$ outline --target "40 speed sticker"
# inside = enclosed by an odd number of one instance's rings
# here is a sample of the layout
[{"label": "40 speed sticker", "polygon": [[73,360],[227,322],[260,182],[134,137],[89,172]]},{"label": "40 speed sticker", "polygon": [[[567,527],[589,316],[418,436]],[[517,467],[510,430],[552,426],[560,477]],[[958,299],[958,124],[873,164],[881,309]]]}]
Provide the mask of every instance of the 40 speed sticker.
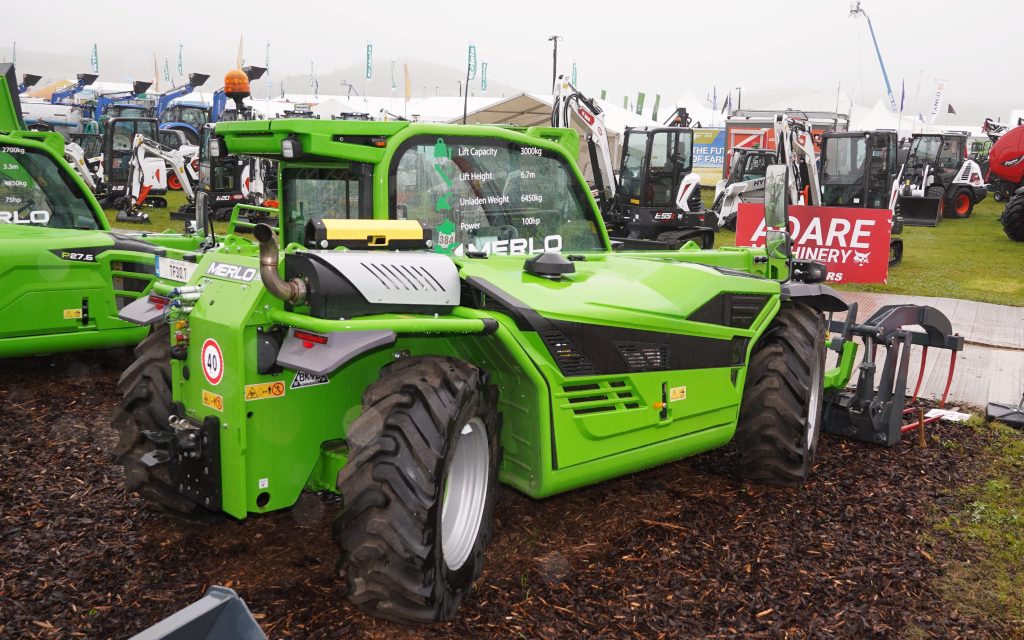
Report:
[{"label": "40 speed sticker", "polygon": [[218,343],[213,339],[207,339],[203,344],[201,350],[201,358],[204,376],[210,384],[215,386],[219,384],[223,376],[224,368],[223,355]]}]

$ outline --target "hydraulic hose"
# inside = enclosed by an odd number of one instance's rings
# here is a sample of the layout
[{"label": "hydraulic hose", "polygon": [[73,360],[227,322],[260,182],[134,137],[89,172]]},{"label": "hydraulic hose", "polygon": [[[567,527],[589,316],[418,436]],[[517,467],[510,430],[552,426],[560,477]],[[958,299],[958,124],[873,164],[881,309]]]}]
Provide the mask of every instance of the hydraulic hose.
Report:
[{"label": "hydraulic hose", "polygon": [[299,305],[305,302],[307,294],[305,282],[301,278],[296,278],[286,281],[281,278],[278,272],[279,250],[276,234],[269,225],[261,223],[256,225],[253,231],[255,238],[259,244],[260,277],[267,290],[274,296],[291,304]]}]

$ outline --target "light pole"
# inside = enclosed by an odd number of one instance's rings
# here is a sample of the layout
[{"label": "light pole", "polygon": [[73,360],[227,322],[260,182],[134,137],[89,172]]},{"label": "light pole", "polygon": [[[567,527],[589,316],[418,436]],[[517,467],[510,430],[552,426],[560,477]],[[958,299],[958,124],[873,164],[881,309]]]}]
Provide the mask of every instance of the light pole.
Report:
[{"label": "light pole", "polygon": [[558,42],[564,38],[558,35],[551,35],[547,40],[553,42],[553,61],[552,84],[552,93],[554,93],[557,76],[557,56]]}]

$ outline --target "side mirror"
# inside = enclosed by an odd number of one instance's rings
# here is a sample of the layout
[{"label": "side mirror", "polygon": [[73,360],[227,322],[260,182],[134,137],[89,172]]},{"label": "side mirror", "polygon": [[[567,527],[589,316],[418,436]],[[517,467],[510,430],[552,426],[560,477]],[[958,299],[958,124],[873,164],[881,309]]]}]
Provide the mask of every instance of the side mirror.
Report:
[{"label": "side mirror", "polygon": [[766,168],[764,189],[765,195],[764,206],[765,224],[768,229],[788,230],[788,200],[786,191],[787,185],[788,165],[770,165]]},{"label": "side mirror", "polygon": [[[765,180],[765,199],[764,203],[766,236],[766,251],[769,262],[780,260],[784,261],[786,266],[786,274],[784,282],[788,280],[792,271],[792,242],[788,229],[788,195],[787,191],[788,165],[770,165],[766,167]],[[769,269],[773,274],[777,274],[779,270],[775,265]]]}]

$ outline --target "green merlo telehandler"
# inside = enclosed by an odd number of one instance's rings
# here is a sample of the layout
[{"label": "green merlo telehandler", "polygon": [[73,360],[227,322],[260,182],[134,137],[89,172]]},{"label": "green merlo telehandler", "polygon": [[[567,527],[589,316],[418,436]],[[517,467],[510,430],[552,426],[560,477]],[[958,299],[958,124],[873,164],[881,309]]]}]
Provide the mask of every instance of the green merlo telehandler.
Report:
[{"label": "green merlo telehandler", "polygon": [[[578,136],[570,129],[288,119],[217,124],[208,153],[253,156],[279,162],[279,210],[237,205],[229,232],[215,247],[183,258],[196,266],[125,308],[121,316],[155,327],[120,380],[124,398],[111,419],[121,435],[115,452],[131,488],[162,509],[198,519],[223,514],[238,519],[293,506],[303,490],[338,492],[344,501],[334,527],[348,600],[363,611],[406,623],[450,619],[478,579],[491,532],[498,481],[539,499],[735,442],[744,478],[795,487],[808,478],[821,430],[882,444],[898,442],[906,383],[906,350],[912,344],[957,349],[947,319],[928,307],[891,307],[863,323],[824,282],[823,265],[792,260],[782,201],[786,167],[772,167],[767,178],[768,249],[732,247],[703,251],[691,243],[676,251],[613,252],[593,198],[576,164]],[[856,390],[845,391],[855,366],[856,335],[869,345]],[[278,218],[275,227],[238,222],[249,211]],[[826,314],[849,311],[828,337]],[[838,352],[837,367],[826,371],[827,349]],[[210,214],[199,201],[199,219]]]}]

